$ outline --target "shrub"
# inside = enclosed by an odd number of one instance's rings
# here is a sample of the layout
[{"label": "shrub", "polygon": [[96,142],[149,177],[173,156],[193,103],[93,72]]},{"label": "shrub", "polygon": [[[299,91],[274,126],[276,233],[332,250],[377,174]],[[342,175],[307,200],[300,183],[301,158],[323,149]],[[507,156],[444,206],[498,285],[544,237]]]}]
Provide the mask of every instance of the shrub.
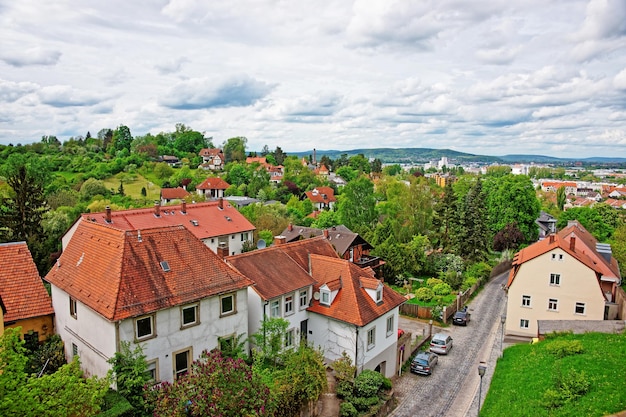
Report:
[{"label": "shrub", "polygon": [[130,417],[134,415],[134,408],[127,399],[117,392],[110,389],[105,395],[103,400],[103,404],[101,408],[102,412],[98,415],[101,417]]},{"label": "shrub", "polygon": [[581,341],[577,340],[555,340],[546,346],[546,351],[551,354],[559,358],[563,358],[563,357],[582,353],[584,349]]},{"label": "shrub", "polygon": [[366,369],[358,375],[354,382],[355,390],[355,396],[360,397],[371,397],[377,395],[378,392],[383,384],[384,376],[378,372],[371,370]]},{"label": "shrub", "polygon": [[484,282],[488,280],[492,270],[491,266],[484,262],[479,262],[468,266],[465,273],[467,277],[473,277],[479,280]]},{"label": "shrub", "polygon": [[464,291],[472,287],[477,282],[477,278],[473,277],[468,277],[464,279],[461,289]]},{"label": "shrub", "polygon": [[432,288],[437,285],[443,283],[443,280],[438,278],[429,278],[427,281],[427,286],[431,288]]},{"label": "shrub", "polygon": [[578,372],[573,369],[564,373],[557,367],[553,378],[555,387],[547,389],[544,393],[542,399],[542,405],[546,408],[550,409],[557,408],[565,404],[576,400],[587,393],[591,385],[584,371]]},{"label": "shrub", "polygon": [[433,290],[427,287],[423,287],[418,289],[415,293],[415,297],[419,300],[421,301],[428,302],[433,299],[434,295],[434,294]]},{"label": "shrub", "polygon": [[339,416],[342,417],[355,417],[359,414],[357,410],[352,403],[348,402],[344,402],[340,404],[340,411]]},{"label": "shrub", "polygon": [[451,286],[445,283],[440,283],[442,284],[438,284],[433,287],[433,291],[435,295],[444,296],[449,294],[453,291],[452,290]]},{"label": "shrub", "polygon": [[342,357],[335,361],[332,366],[335,372],[335,377],[338,382],[346,381],[350,381],[352,383],[354,379],[354,375],[356,371],[356,367],[352,363],[352,361],[345,351],[342,353]]},{"label": "shrub", "polygon": [[354,398],[351,402],[358,411],[362,412],[370,410],[374,406],[378,404],[380,400],[378,396],[372,396],[370,397],[358,397]]},{"label": "shrub", "polygon": [[346,380],[337,382],[336,389],[336,393],[339,398],[344,399],[351,399],[353,396],[354,387],[354,383],[351,381],[344,381]]}]

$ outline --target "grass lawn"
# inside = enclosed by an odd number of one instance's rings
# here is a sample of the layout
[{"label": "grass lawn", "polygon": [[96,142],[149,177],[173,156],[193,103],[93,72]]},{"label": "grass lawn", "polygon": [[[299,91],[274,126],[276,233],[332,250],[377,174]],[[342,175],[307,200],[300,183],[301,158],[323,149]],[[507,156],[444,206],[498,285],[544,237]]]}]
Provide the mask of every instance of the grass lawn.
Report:
[{"label": "grass lawn", "polygon": [[[480,416],[505,416],[509,417],[544,416],[556,417],[563,416],[603,416],[619,412],[626,409],[626,391],[621,385],[626,379],[626,335],[588,333],[581,335],[566,334],[547,339],[537,344],[519,344],[506,349],[503,357],[499,361],[481,412]],[[587,393],[556,408],[546,408],[543,401],[546,390],[556,389],[555,377],[560,370],[561,375],[566,375],[573,370],[584,373],[584,379],[590,383]],[[549,351],[561,343],[573,342],[580,341],[584,350],[580,353],[559,357]]]},{"label": "grass lawn", "polygon": [[124,179],[123,180],[124,194],[135,199],[142,199],[141,191],[145,186],[147,194],[146,199],[149,201],[155,201],[160,199],[160,187],[147,179],[138,173],[130,175],[126,173],[120,173],[116,175],[108,178],[103,181],[106,187],[115,191],[116,193],[120,185],[120,178]]}]

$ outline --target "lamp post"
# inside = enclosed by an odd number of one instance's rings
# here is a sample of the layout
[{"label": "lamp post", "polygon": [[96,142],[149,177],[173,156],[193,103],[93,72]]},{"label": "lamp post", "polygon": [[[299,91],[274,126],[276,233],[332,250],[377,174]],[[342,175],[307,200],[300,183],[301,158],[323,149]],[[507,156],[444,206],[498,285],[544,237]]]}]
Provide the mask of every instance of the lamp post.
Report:
[{"label": "lamp post", "polygon": [[480,362],[482,363],[478,366],[478,371],[480,378],[479,392],[478,403],[478,411],[477,416],[481,415],[480,414],[481,405],[482,387],[482,380],[484,375],[487,368],[484,364],[484,362]]},{"label": "lamp post", "polygon": [[500,355],[502,358],[503,354],[503,339],[504,327],[506,320],[506,315],[502,315],[501,318],[501,353]]}]

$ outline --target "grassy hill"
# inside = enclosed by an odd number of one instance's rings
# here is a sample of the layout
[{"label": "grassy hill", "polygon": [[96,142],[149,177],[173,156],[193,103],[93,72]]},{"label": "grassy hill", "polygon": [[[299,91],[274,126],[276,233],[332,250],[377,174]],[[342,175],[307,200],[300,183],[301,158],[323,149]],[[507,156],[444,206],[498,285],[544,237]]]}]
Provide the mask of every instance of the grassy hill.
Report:
[{"label": "grassy hill", "polygon": [[[502,162],[499,158],[491,156],[474,155],[447,149],[415,148],[375,148],[371,149],[356,149],[343,151],[335,150],[316,150],[316,157],[318,160],[325,155],[332,159],[338,159],[344,154],[350,157],[357,155],[362,154],[367,158],[378,158],[384,163],[425,163],[434,160],[438,160],[442,157],[446,157],[458,163],[465,162]],[[313,153],[313,150],[304,152],[288,152],[289,155],[295,155],[299,157],[307,157]]]},{"label": "grassy hill", "polygon": [[140,199],[144,198],[141,193],[142,188],[145,188],[147,194],[145,198],[149,201],[155,201],[160,199],[160,186],[140,174],[134,174],[120,173],[116,175],[108,178],[103,181],[107,188],[117,192],[120,186],[120,182],[123,182],[124,194],[135,199]]},{"label": "grassy hill", "polygon": [[[580,335],[566,334],[549,338],[537,344],[522,344],[513,346],[505,350],[503,357],[499,361],[481,412],[481,416],[505,416],[509,417],[544,416],[556,417],[563,416],[604,416],[626,410],[626,390],[621,386],[626,377],[626,335],[589,333]],[[587,391],[577,398],[573,393],[588,384]],[[563,400],[561,406],[554,406]]]}]

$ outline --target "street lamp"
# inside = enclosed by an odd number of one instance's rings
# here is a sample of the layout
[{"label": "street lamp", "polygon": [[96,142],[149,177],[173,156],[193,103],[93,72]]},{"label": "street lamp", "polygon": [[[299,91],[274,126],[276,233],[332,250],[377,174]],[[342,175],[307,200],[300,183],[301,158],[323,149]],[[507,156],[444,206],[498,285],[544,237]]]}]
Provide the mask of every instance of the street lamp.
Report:
[{"label": "street lamp", "polygon": [[480,378],[479,392],[478,403],[478,411],[477,416],[481,415],[480,414],[481,405],[482,387],[482,380],[484,375],[487,368],[484,364],[484,362],[480,362],[482,363],[478,366],[478,371]]},{"label": "street lamp", "polygon": [[506,315],[502,315],[501,318],[501,356],[503,356],[503,339],[504,327],[506,320]]}]

